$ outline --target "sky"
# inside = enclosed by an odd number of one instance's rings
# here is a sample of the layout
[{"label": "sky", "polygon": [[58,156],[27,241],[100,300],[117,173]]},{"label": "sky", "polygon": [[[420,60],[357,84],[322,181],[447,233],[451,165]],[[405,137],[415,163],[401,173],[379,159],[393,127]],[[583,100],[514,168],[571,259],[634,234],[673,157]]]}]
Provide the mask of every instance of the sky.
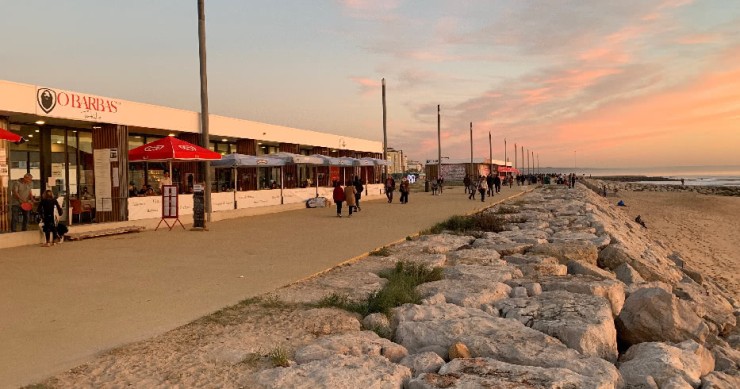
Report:
[{"label": "sky", "polygon": [[[719,165],[740,165],[740,1],[734,0],[282,0],[205,0],[209,107],[212,114],[380,141],[383,137],[381,78],[386,80],[388,146],[403,150],[410,160],[437,159],[437,105],[441,113],[442,157],[470,158],[470,123],[472,123],[474,157],[488,158],[490,131],[494,159],[513,158],[515,144],[540,160],[540,166],[629,167]],[[1,22],[0,79],[190,110],[200,111],[200,92],[196,0],[65,0],[0,0]]]}]

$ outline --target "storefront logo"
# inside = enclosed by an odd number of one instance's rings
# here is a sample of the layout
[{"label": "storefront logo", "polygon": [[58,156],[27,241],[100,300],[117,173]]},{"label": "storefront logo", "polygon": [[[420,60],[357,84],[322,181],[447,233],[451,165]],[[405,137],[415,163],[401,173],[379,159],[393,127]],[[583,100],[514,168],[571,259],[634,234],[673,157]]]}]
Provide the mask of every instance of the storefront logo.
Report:
[{"label": "storefront logo", "polygon": [[47,114],[53,110],[56,105],[57,101],[56,94],[53,90],[46,88],[42,88],[37,90],[37,101],[41,109]]},{"label": "storefront logo", "polygon": [[144,149],[145,153],[146,152],[158,151],[164,148],[164,146],[162,145],[155,145],[153,146],[146,146]]},{"label": "storefront logo", "polygon": [[194,146],[186,145],[178,145],[179,148],[183,150],[190,151],[196,151],[196,148]]}]

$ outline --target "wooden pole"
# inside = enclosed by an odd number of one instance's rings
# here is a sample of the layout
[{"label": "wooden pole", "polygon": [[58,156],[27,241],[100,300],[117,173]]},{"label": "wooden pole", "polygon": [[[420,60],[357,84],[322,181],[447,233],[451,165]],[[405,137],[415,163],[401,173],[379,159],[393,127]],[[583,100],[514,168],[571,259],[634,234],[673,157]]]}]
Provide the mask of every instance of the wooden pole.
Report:
[{"label": "wooden pole", "polygon": [[489,172],[492,176],[493,174],[493,169],[492,150],[492,135],[490,130],[489,133],[489,166],[490,164],[489,170]]},{"label": "wooden pole", "polygon": [[474,176],[473,161],[473,137],[472,126],[472,122],[470,122],[470,173],[472,178]]},{"label": "wooden pole", "polygon": [[438,105],[437,108],[437,118],[438,152],[438,164],[437,179],[441,177],[441,124],[440,105]]},{"label": "wooden pole", "polygon": [[[382,82],[382,100],[383,122],[383,159],[387,162],[387,122],[386,99],[386,91],[385,80],[383,77]],[[388,174],[388,167],[387,163],[384,166],[383,183],[386,179]]]},{"label": "wooden pole", "polygon": [[[198,26],[199,48],[200,72],[201,110],[201,146],[207,149],[209,148],[209,120],[206,63],[206,40],[204,0],[198,0]],[[211,187],[210,164],[209,160],[203,162],[205,186],[204,197],[206,217],[207,222],[211,222]]]}]

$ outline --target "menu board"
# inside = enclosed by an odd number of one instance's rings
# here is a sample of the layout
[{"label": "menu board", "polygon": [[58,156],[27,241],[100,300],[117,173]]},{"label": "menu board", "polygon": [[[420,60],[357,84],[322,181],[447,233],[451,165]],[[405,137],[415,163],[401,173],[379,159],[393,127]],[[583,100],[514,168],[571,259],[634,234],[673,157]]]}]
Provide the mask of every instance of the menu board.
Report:
[{"label": "menu board", "polygon": [[96,208],[98,212],[103,212],[112,211],[111,175],[110,149],[94,149],[93,153],[95,185],[95,192]]},{"label": "menu board", "polygon": [[162,218],[178,218],[178,199],[177,186],[173,185],[164,185],[162,188]]}]

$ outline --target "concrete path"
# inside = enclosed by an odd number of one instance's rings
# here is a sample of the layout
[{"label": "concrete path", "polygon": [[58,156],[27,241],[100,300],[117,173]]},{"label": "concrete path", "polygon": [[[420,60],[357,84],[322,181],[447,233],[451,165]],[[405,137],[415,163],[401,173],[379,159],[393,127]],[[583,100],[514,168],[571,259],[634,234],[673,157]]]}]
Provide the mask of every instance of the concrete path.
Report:
[{"label": "concrete path", "polygon": [[461,187],[447,189],[442,196],[433,196],[429,193],[411,193],[409,204],[387,203],[384,199],[362,203],[362,211],[349,218],[336,218],[335,208],[307,209],[209,223],[207,232],[184,231],[179,226],[171,231],[163,230],[73,242],[49,248],[33,246],[0,250],[0,388],[15,387],[40,381],[49,376],[86,362],[99,353],[121,345],[155,336],[247,298],[271,291],[418,232],[453,215],[467,214],[521,193],[522,189],[515,186],[484,202],[468,200]]}]

